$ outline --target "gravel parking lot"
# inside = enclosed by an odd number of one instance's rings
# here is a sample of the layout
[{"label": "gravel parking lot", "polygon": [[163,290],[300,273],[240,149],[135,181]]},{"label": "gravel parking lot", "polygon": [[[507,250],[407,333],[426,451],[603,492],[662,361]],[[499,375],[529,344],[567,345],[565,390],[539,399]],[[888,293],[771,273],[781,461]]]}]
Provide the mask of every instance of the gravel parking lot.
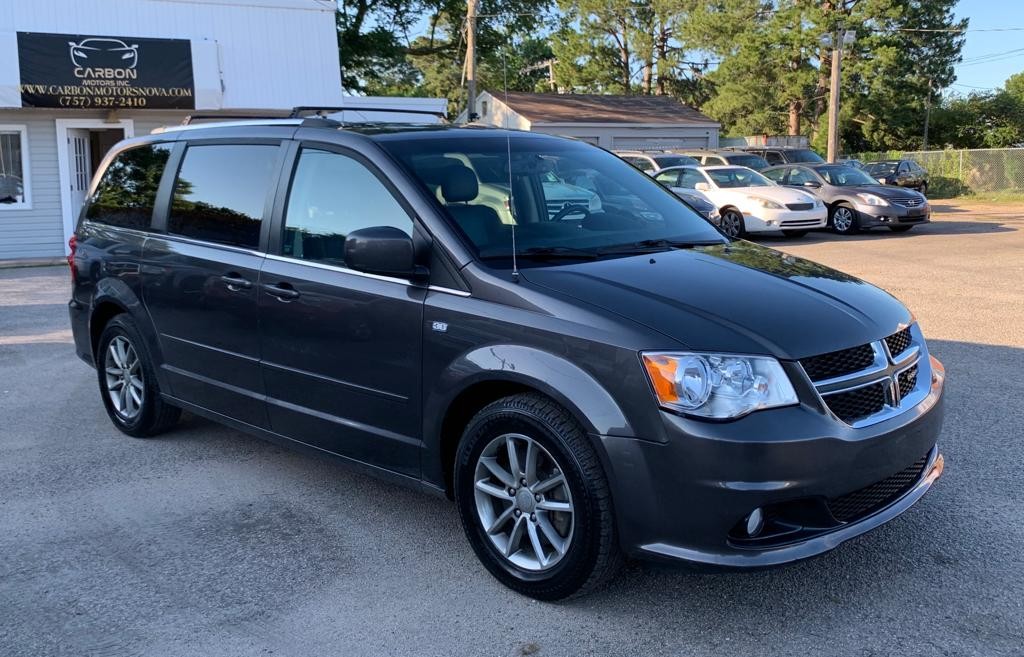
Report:
[{"label": "gravel parking lot", "polygon": [[462,534],[453,504],[349,472],[335,463],[299,454],[189,416],[177,430],[154,440],[128,439],[113,428],[101,408],[93,371],[74,357],[66,313],[67,273],[63,267],[0,270],[0,655],[153,655],[410,655],[424,656],[603,655],[1024,655],[1024,218],[1024,207],[939,205],[936,222],[901,235],[879,232],[844,239],[820,232],[799,240],[765,239],[765,244],[828,264],[883,286],[910,306],[948,372],[946,425],[941,438],[948,469],[933,491],[901,518],[824,556],[785,568],[749,573],[699,574],[676,568],[631,563],[609,589],[579,600],[553,605],[528,600],[501,587],[478,563]]}]

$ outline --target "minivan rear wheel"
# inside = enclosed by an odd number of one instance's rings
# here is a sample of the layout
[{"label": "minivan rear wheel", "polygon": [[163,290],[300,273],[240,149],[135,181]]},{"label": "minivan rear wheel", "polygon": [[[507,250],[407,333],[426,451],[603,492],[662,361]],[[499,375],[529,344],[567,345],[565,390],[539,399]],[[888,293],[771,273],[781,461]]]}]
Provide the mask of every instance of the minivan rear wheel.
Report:
[{"label": "minivan rear wheel", "polygon": [[464,530],[477,556],[492,575],[507,586],[523,594],[541,600],[556,600],[590,591],[610,580],[621,562],[614,521],[610,488],[595,450],[576,420],[553,400],[538,394],[530,393],[501,398],[482,409],[468,424],[457,451],[454,479],[455,496]]},{"label": "minivan rear wheel", "polygon": [[101,396],[108,415],[118,429],[132,437],[147,437],[156,435],[167,430],[177,422],[182,410],[167,403],[162,399],[148,348],[134,321],[125,313],[111,319],[104,328],[98,342],[96,354],[96,366]]}]

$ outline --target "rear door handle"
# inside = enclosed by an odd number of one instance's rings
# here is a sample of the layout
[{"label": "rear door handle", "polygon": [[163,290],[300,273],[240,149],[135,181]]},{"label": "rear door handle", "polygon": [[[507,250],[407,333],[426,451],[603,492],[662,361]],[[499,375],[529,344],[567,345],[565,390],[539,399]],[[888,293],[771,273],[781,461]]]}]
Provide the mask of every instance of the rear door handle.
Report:
[{"label": "rear door handle", "polygon": [[299,297],[300,293],[285,282],[273,285],[262,285],[265,292],[277,298],[282,301],[290,301]]},{"label": "rear door handle", "polygon": [[232,272],[221,277],[222,281],[227,284],[228,288],[233,291],[237,291],[243,289],[252,289],[252,282],[236,273]]}]

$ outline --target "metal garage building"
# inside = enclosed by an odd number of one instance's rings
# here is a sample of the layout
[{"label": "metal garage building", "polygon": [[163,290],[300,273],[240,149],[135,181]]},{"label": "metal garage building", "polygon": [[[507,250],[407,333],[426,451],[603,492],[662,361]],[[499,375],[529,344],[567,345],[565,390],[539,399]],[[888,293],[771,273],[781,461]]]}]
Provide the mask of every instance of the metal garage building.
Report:
[{"label": "metal garage building", "polygon": [[477,123],[546,133],[577,138],[609,149],[624,150],[628,149],[717,148],[720,124],[701,113],[667,96],[631,96],[508,92],[508,94],[483,92],[478,96],[476,106]]}]

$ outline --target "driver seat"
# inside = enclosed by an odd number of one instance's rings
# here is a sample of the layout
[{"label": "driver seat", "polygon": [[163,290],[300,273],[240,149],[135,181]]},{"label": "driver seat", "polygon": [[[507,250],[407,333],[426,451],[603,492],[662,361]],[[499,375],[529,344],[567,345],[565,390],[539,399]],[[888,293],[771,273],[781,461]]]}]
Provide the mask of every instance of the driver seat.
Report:
[{"label": "driver seat", "polygon": [[479,183],[475,173],[469,168],[463,165],[445,167],[441,177],[441,194],[445,201],[447,209],[455,221],[475,245],[480,246],[497,241],[503,226],[501,219],[493,208],[482,205],[470,205],[469,202],[475,200],[479,193]]}]

